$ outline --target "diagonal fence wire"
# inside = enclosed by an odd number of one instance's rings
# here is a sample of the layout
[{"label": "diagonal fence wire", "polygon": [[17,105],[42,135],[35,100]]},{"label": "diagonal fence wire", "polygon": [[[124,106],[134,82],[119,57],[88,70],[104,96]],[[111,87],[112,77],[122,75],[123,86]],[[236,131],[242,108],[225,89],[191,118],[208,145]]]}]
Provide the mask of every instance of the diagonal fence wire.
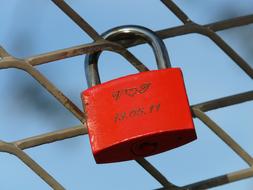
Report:
[{"label": "diagonal fence wire", "polygon": [[[27,59],[19,59],[12,56],[0,45],[0,69],[5,69],[14,68],[22,70],[29,74],[52,95],[81,122],[81,125],[36,136],[23,139],[13,142],[8,142],[0,141],[0,151],[12,154],[18,158],[29,167],[49,185],[54,189],[61,190],[65,188],[25,153],[24,149],[30,148],[78,136],[87,134],[87,128],[85,124],[84,114],[73,102],[51,83],[48,79],[35,68],[36,65],[45,64],[53,61],[60,60],[84,54],[92,53],[105,50],[117,52],[130,62],[138,71],[146,71],[147,69],[134,55],[129,52],[126,48],[142,44],[143,40],[135,41],[126,41],[124,47],[116,43],[104,40],[89,23],[88,23],[63,0],[51,0],[59,8],[71,19],[86,33],[94,40],[94,42],[51,52],[26,58]],[[198,118],[220,138],[239,156],[249,165],[249,168],[223,175],[201,181],[181,187],[175,185],[169,181],[150,163],[144,158],[135,161],[142,167],[162,185],[162,190],[183,189],[206,189],[244,179],[248,178],[253,176],[253,159],[242,147],[208,116],[204,112],[253,100],[253,91],[247,92],[217,99],[191,106],[192,116]],[[225,42],[216,32],[253,23],[253,15],[249,15],[230,19],[209,24],[204,25],[200,25],[194,22],[171,0],[161,0],[164,5],[183,23],[183,25],[171,28],[167,28],[156,32],[160,38],[164,39],[194,33],[198,33],[209,38],[227,55],[251,78],[253,78],[253,69],[242,57]]]}]

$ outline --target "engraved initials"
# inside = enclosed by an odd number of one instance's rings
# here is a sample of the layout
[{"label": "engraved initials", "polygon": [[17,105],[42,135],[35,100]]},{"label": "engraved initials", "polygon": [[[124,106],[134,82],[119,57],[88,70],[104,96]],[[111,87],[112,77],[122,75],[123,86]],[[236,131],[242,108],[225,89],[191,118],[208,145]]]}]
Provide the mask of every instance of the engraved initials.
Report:
[{"label": "engraved initials", "polygon": [[139,94],[143,94],[150,88],[151,84],[152,83],[144,83],[142,84],[138,87],[129,88],[125,89],[117,90],[112,92],[112,96],[116,101],[120,99],[123,95],[126,95],[130,97],[133,97]]}]

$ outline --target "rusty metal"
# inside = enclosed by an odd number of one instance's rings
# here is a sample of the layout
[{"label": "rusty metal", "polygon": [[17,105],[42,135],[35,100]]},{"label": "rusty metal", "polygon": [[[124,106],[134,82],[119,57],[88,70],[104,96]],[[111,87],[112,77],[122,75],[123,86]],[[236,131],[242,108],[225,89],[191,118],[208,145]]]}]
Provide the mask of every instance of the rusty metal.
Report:
[{"label": "rusty metal", "polygon": [[[25,71],[36,80],[49,92],[67,109],[73,114],[73,116],[80,120],[80,126],[76,126],[20,140],[13,142],[5,142],[0,140],[0,152],[7,152],[17,157],[25,164],[29,167],[51,187],[57,190],[61,190],[65,188],[58,183],[54,177],[49,174],[22,150],[78,136],[87,134],[87,128],[82,126],[85,122],[82,111],[66,96],[58,89],[42,74],[35,68],[35,66],[84,54],[97,52],[105,50],[117,52],[125,58],[139,71],[144,71],[148,69],[133,55],[126,48],[145,43],[141,40],[137,41],[127,41],[122,45],[104,40],[100,35],[63,0],[52,0],[56,5],[86,33],[94,40],[94,42],[80,45],[64,49],[33,56],[25,59],[19,59],[12,56],[0,45],[0,70],[13,68]],[[206,189],[230,183],[251,177],[253,177],[253,158],[228,134],[210,118],[204,112],[253,100],[253,91],[246,92],[201,103],[191,106],[193,116],[201,120],[208,127],[232,149],[239,156],[250,166],[249,168],[233,172],[180,187],[175,185],[168,180],[150,163],[143,158],[136,161],[163,186],[161,189],[165,190],[180,189]],[[206,36],[210,39],[227,55],[251,78],[253,78],[253,69],[242,57],[225,42],[216,32],[253,23],[253,14],[230,19],[204,25],[201,25],[194,22],[171,0],[161,0],[164,5],[184,24],[176,27],[168,28],[155,32],[163,39],[170,38],[193,33],[197,33]]]}]

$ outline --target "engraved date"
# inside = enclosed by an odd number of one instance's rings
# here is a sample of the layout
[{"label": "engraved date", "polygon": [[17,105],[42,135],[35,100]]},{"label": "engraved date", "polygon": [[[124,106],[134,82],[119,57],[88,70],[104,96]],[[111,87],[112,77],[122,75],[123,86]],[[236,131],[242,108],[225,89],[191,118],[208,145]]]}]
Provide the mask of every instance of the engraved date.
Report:
[{"label": "engraved date", "polygon": [[160,107],[160,103],[156,103],[158,104],[152,104],[148,106],[144,107],[142,107],[134,108],[128,111],[120,112],[116,113],[114,117],[114,121],[115,123],[124,121],[124,120],[133,118],[143,116],[147,114],[151,114],[157,112],[159,112],[161,105]]}]

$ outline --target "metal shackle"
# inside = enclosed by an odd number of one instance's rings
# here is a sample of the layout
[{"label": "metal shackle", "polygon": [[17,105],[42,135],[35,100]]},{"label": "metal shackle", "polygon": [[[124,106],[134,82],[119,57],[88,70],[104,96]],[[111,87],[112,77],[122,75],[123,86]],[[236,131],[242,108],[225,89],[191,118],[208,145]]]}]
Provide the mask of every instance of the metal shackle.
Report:
[{"label": "metal shackle", "polygon": [[[171,67],[171,66],[168,54],[166,47],[164,43],[156,34],[156,33],[149,29],[141,26],[131,25],[125,25],[127,26],[122,26],[114,28],[113,28],[102,34],[103,38],[110,41],[117,42],[122,45],[128,40],[135,41],[139,40],[140,38],[147,42],[152,48],[155,55],[156,60],[158,69],[165,69]],[[100,81],[100,77],[98,71],[98,60],[101,53],[101,51],[91,54],[87,54],[85,58],[85,72],[88,85],[88,87],[91,87],[101,83]]]}]

